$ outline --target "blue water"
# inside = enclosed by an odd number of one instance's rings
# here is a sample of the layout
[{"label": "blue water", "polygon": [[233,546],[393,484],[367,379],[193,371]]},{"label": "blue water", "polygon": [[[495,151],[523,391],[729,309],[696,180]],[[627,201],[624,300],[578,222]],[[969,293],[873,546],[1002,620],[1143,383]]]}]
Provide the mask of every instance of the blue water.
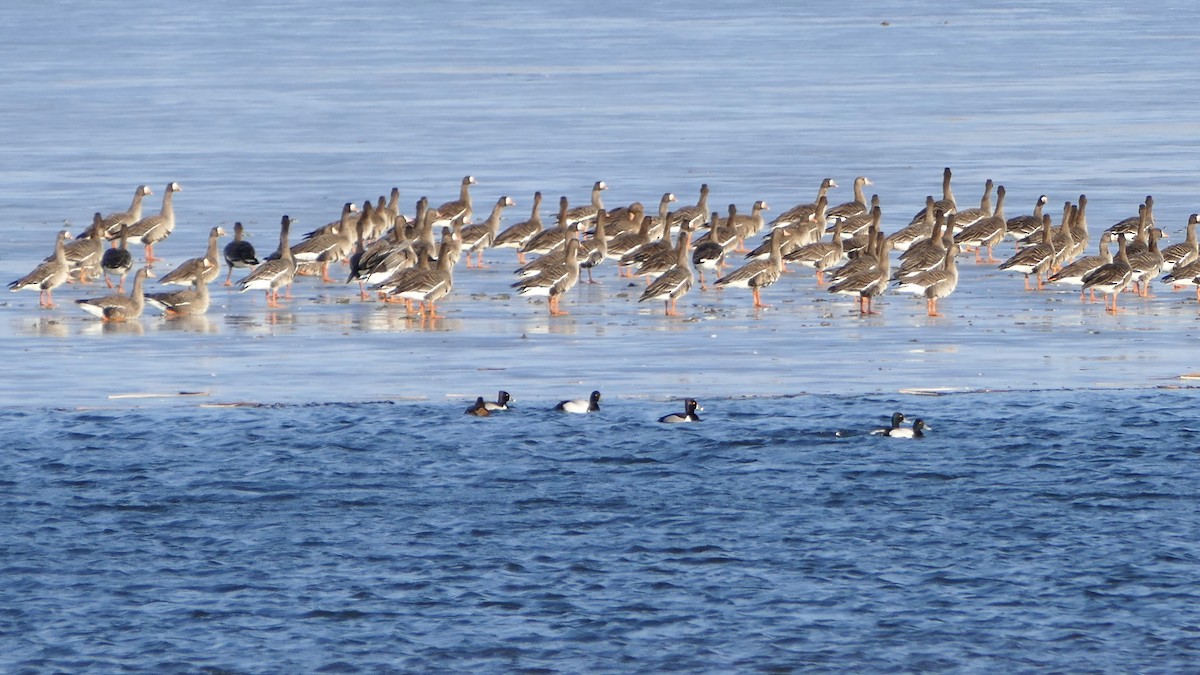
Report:
[{"label": "blue water", "polygon": [[[542,400],[490,419],[463,417],[460,404],[365,404],[226,409],[0,412],[0,433],[12,440],[1,459],[0,667],[8,671],[513,671],[776,671],[803,668],[858,671],[1191,670],[1200,658],[1200,613],[1195,584],[1198,556],[1195,390],[1095,391],[1001,393],[936,397],[802,397],[708,400],[700,425],[668,426],[653,422],[677,403],[616,400],[591,417],[558,415]],[[923,440],[901,440],[869,435],[895,408],[926,419],[935,429]]]},{"label": "blue water", "polygon": [[[61,288],[61,309],[42,312],[29,292],[0,300],[0,580],[0,670],[11,672],[762,671],[1196,671],[1197,663],[1196,391],[1164,389],[1196,370],[1197,309],[1186,292],[1130,301],[1119,318],[1077,303],[1073,291],[1024,294],[1019,279],[969,263],[943,320],[924,317],[922,303],[885,295],[881,315],[866,318],[796,274],[764,292],[774,311],[750,312],[745,294],[689,293],[680,321],[662,318],[607,268],[565,300],[572,316],[548,320],[544,307],[508,295],[510,252],[495,252],[493,269],[460,273],[439,325],[415,325],[398,310],[352,300],[353,289],[303,279],[289,308],[269,313],[258,296],[217,291],[208,317],[102,326],[69,305],[97,289]],[[453,198],[462,175],[476,175],[476,207],[507,193],[519,202],[506,219],[524,218],[534,190],[582,201],[595,179],[607,181],[606,204],[653,203],[668,189],[691,204],[702,181],[712,185],[712,209],[765,199],[776,212],[813,198],[822,177],[836,177],[844,200],[855,175],[871,176],[890,232],[937,191],[943,166],[953,166],[958,201],[972,204],[987,177],[1008,188],[1008,215],[1026,212],[1043,192],[1054,208],[1086,191],[1093,234],[1155,195],[1158,221],[1177,241],[1195,200],[1199,86],[1190,49],[1200,12],[1191,2],[894,2],[826,5],[739,1],[698,11],[665,2],[205,3],[100,1],[0,4],[0,280],[19,278],[46,254],[58,228],[126,207],[134,188],[179,183],[176,232],[155,250],[173,263],[200,253],[210,226],[245,221],[260,248],[270,247],[283,212],[313,227],[335,218],[343,203],[402,189],[402,205]],[[865,434],[898,409],[932,424],[928,439],[901,442]],[[462,417],[470,398],[510,387],[521,408],[493,420]],[[604,389],[604,411],[587,419],[550,414],[555,400]],[[700,426],[664,428],[653,423],[690,394],[707,406]],[[895,394],[913,388],[999,391],[925,398]],[[110,395],[186,392],[199,398],[110,399]],[[265,407],[202,408],[245,400]]]}]

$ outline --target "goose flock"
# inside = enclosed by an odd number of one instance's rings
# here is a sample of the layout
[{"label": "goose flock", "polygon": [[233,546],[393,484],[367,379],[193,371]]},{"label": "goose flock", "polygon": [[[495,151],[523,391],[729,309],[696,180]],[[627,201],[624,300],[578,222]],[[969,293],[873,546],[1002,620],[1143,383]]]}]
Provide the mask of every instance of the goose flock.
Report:
[{"label": "goose flock", "polygon": [[[498,196],[484,218],[476,219],[471,189],[477,182],[473,175],[462,178],[457,198],[436,204],[421,196],[412,216],[401,213],[399,188],[374,200],[344,204],[339,218],[295,238],[289,216],[280,218],[278,246],[264,257],[246,237],[241,222],[234,224],[232,241],[219,245],[226,229],[213,226],[203,255],[191,258],[159,277],[154,273],[155,247],[168,240],[176,225],[174,198],[182,189],[177,181],[165,185],[159,212],[143,215],[143,199],[155,193],[146,185],[137,186],[128,210],[100,215],[75,240],[59,231],[51,254],[8,287],[13,291],[38,290],[40,307],[55,309],[53,292],[66,284],[83,289],[101,277],[111,293],[73,299],[81,309],[107,322],[138,319],[148,304],[169,316],[204,314],[210,308],[210,285],[219,278],[222,259],[227,268],[224,285],[241,291],[263,291],[268,308],[282,307],[298,278],[311,276],[326,284],[357,284],[359,299],[404,304],[409,316],[438,319],[437,304],[452,294],[460,260],[468,270],[487,267],[484,258],[489,249],[512,249],[516,256],[512,289],[521,296],[544,298],[551,316],[566,314],[561,301],[585,276],[588,283],[606,262],[624,280],[645,279],[639,302],[662,301],[665,315],[678,315],[677,302],[697,284],[704,293],[728,288],[749,290],[754,309],[766,307],[763,292],[799,267],[812,269],[818,288],[855,298],[860,315],[876,313],[874,302],[888,290],[924,298],[928,316],[940,316],[939,304],[958,289],[960,254],[973,254],[976,262],[1023,275],[1025,290],[1043,290],[1048,283],[1079,287],[1082,302],[1103,295],[1107,312],[1116,313],[1122,292],[1148,297],[1155,276],[1176,287],[1193,286],[1200,302],[1200,251],[1196,236],[1197,214],[1190,215],[1184,240],[1162,248],[1165,233],[1155,221],[1153,196],[1101,233],[1095,255],[1088,255],[1087,195],[1065,203],[1057,223],[1047,210],[1047,195],[1037,197],[1031,213],[1009,217],[1006,187],[987,179],[978,207],[960,204],[953,193],[951,168],[943,170],[940,199],[928,194],[923,207],[891,232],[885,231],[879,195],[866,196],[867,176],[854,179],[852,200],[833,204],[829,193],[839,186],[832,178],[820,180],[813,201],[797,204],[767,221],[768,204],[757,200],[746,214],[730,203],[724,213],[709,208],[710,186],[701,185],[697,202],[680,206],[676,194],[667,191],[650,210],[639,201],[609,209],[603,202],[604,180],[594,182],[588,202],[574,207],[564,195],[551,222],[542,222],[542,193],[534,193],[529,218],[502,228],[505,210],[518,205],[511,196]],[[136,270],[129,294],[124,291],[126,277],[136,266],[130,245],[143,245],[145,265]],[[1005,260],[993,256],[1004,239],[1016,241],[1016,251]],[[148,292],[147,283],[180,288]]]}]

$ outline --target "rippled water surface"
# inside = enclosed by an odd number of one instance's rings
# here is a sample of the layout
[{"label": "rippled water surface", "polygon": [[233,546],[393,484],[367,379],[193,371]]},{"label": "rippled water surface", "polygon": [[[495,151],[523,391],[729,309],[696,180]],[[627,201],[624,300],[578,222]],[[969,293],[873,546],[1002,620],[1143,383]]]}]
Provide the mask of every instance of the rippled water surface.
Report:
[{"label": "rippled water surface", "polygon": [[[747,293],[691,291],[674,320],[606,266],[563,300],[571,316],[547,319],[545,305],[511,295],[512,251],[497,251],[488,270],[459,270],[441,322],[414,322],[396,308],[358,300],[352,287],[302,278],[286,308],[268,311],[260,294],[217,290],[207,317],[102,325],[71,305],[99,289],[63,286],[57,310],[39,310],[33,293],[6,294],[0,303],[0,438],[0,669],[13,672],[584,671],[1195,670],[1197,660],[1195,394],[1179,376],[1197,372],[1195,296],[1162,288],[1113,318],[1066,288],[1026,294],[1019,279],[963,257],[961,285],[932,319],[919,300],[887,294],[868,318],[799,271],[763,292],[772,310],[752,312]],[[711,209],[763,199],[777,212],[812,199],[823,176],[839,180],[834,202],[848,200],[854,175],[870,176],[889,232],[906,223],[952,166],[959,203],[973,205],[988,177],[1007,187],[1006,214],[1026,213],[1043,192],[1056,219],[1063,202],[1087,193],[1092,237],[1154,194],[1158,224],[1177,242],[1196,203],[1199,86],[1190,52],[1200,12],[1192,3],[1040,2],[887,2],[833,6],[739,1],[701,10],[663,2],[154,3],[107,2],[0,5],[0,137],[0,279],[18,279],[49,253],[55,231],[125,207],[134,188],[182,185],[161,271],[202,252],[209,227],[244,221],[260,251],[272,249],[281,214],[297,217],[302,232],[336,218],[343,202],[372,199],[398,185],[406,214],[423,194],[436,204],[455,197],[459,178],[472,173],[477,214],[502,194],[517,199],[504,224],[525,218],[534,190],[583,202],[594,180],[607,181],[606,204],[653,203],[667,190],[692,204],[701,182],[712,186]],[[903,442],[869,435],[896,408],[931,422],[929,438]],[[483,421],[460,414],[471,399],[502,387],[517,395],[519,410]],[[668,429],[653,423],[689,394],[706,404],[703,424]],[[600,388],[605,409],[585,419],[549,413],[554,402]]]},{"label": "rippled water surface", "polygon": [[[805,667],[840,670],[1187,669],[1200,654],[1197,596],[1195,391],[1041,392],[903,398],[816,396],[705,401],[704,422],[680,428],[653,422],[675,402],[615,402],[593,416],[560,416],[539,400],[492,419],[468,418],[457,405],[373,404],[113,412],[3,412],[0,429],[12,442],[0,462],[4,545],[1,631],[5,669],[372,670],[769,670]],[[935,429],[923,440],[904,440],[868,435],[895,408],[922,415]]]}]

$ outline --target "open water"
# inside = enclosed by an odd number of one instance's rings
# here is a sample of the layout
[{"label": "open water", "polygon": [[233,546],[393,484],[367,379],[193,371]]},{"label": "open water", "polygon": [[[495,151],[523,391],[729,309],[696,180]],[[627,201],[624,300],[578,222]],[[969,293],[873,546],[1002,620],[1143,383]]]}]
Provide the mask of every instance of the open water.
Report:
[{"label": "open water", "polygon": [[[443,322],[427,327],[353,297],[351,288],[302,280],[287,310],[266,311],[260,295],[218,292],[207,318],[103,326],[69,305],[93,289],[60,288],[60,310],[40,311],[31,292],[8,296],[0,307],[0,439],[0,669],[15,672],[757,671],[1195,671],[1197,662],[1196,395],[1177,378],[1197,369],[1195,296],[1163,290],[1113,318],[1066,291],[1024,294],[1019,279],[969,262],[943,319],[924,318],[920,301],[885,295],[882,315],[865,318],[797,273],[763,293],[777,308],[756,314],[737,292],[687,295],[684,320],[666,320],[603,267],[600,285],[577,288],[563,303],[572,316],[547,321],[544,306],[509,295],[511,251],[489,253],[494,269],[459,273]],[[595,179],[610,183],[605,203],[654,202],[666,190],[690,204],[703,181],[713,186],[712,209],[764,199],[778,212],[814,198],[821,177],[837,177],[844,200],[855,175],[871,176],[890,230],[907,222],[951,165],[959,203],[972,204],[987,177],[1007,186],[1009,215],[1026,212],[1043,192],[1053,207],[1087,192],[1093,235],[1154,194],[1158,221],[1177,241],[1195,200],[1199,89],[1192,54],[1200,10],[1191,3],[1045,2],[889,2],[814,6],[746,1],[699,9],[666,2],[154,3],[102,2],[0,5],[0,278],[17,279],[48,253],[56,230],[126,206],[133,189],[177,182],[177,231],[155,251],[173,263],[201,253],[209,226],[245,221],[259,250],[272,249],[280,214],[299,216],[301,232],[335,218],[342,205],[400,188],[406,213],[420,194],[444,202],[473,173],[477,214],[503,193],[518,200],[505,219],[524,218],[534,190],[582,202]],[[931,423],[929,437],[911,442],[868,435],[896,409]],[[490,420],[463,417],[468,398],[513,390],[519,408]],[[702,424],[667,428],[653,423],[690,394],[706,405]],[[549,412],[556,400],[604,390],[600,414],[569,418]],[[954,391],[948,396],[907,396],[911,389]]]}]

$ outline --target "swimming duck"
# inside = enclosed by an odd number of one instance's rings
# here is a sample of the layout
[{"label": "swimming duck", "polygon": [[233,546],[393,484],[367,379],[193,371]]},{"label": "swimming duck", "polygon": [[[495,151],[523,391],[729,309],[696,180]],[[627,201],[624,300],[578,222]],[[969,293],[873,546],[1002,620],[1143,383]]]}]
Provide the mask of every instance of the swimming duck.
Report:
[{"label": "swimming duck", "polygon": [[893,438],[923,438],[925,430],[932,430],[932,427],[928,426],[922,419],[916,419],[913,423],[912,427],[896,427],[888,430],[884,435]]},{"label": "swimming duck", "polygon": [[465,414],[473,416],[486,417],[491,414],[483,397],[479,395],[473,405],[466,409]]},{"label": "swimming duck", "polygon": [[583,414],[600,411],[599,401],[601,400],[601,395],[599,391],[593,391],[588,399],[578,399],[562,401],[555,406],[555,410],[568,413]]},{"label": "swimming duck", "polygon": [[888,435],[892,431],[901,428],[903,423],[906,419],[902,412],[897,411],[892,414],[889,427],[885,428],[876,429],[871,432],[874,435]]},{"label": "swimming duck", "polygon": [[701,418],[696,413],[697,410],[703,410],[694,398],[687,398],[684,400],[685,408],[683,413],[677,412],[666,415],[658,419],[658,422],[671,424],[676,423],[700,422]]},{"label": "swimming duck", "polygon": [[514,401],[507,391],[501,390],[498,394],[497,400],[494,402],[489,401],[484,403],[484,407],[489,411],[505,411],[510,409],[508,405]]}]

